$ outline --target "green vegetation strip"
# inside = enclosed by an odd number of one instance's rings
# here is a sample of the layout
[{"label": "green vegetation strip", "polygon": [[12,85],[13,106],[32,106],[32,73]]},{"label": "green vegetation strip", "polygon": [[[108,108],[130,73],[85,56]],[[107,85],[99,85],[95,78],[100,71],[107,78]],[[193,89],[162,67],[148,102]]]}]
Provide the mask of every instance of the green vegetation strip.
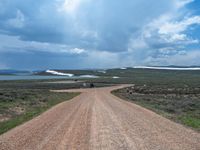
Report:
[{"label": "green vegetation strip", "polygon": [[168,86],[160,88],[158,87],[154,87],[143,85],[145,86],[137,86],[116,90],[111,93],[121,98],[135,103],[153,111],[167,118],[184,125],[192,128],[198,131],[200,131],[200,88],[196,87],[196,88],[191,87],[173,88],[172,88]]},{"label": "green vegetation strip", "polygon": [[48,90],[44,90],[24,89],[19,90],[15,89],[0,89],[0,120],[1,118],[0,127],[0,134],[4,133],[12,128],[13,128],[29,120],[45,111],[55,105],[64,101],[71,99],[79,94],[80,93],[57,93],[51,92]]}]

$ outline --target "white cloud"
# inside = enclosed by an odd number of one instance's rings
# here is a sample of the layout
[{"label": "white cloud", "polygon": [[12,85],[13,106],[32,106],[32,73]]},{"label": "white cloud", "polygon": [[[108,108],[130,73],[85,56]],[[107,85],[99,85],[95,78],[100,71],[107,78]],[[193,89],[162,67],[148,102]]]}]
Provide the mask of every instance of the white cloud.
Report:
[{"label": "white cloud", "polygon": [[189,17],[179,21],[175,21],[177,20],[176,16],[174,19],[174,16],[168,15],[165,14],[154,20],[147,25],[142,32],[142,36],[145,38],[151,38],[156,35],[163,39],[169,42],[176,42],[180,40],[181,41],[188,39],[187,35],[183,33],[187,30],[193,25],[197,24],[200,25],[200,16],[195,16]]},{"label": "white cloud", "polygon": [[174,34],[171,38],[170,40],[171,42],[176,41],[182,41],[186,40],[187,36],[184,34]]},{"label": "white cloud", "polygon": [[188,29],[189,26],[196,24],[200,24],[200,16],[192,16],[194,17],[187,18],[183,20],[178,22],[179,21],[173,22],[167,22],[162,25],[159,26],[161,27],[158,27],[158,33],[161,34],[175,34],[183,32],[187,29]]},{"label": "white cloud", "polygon": [[57,53],[61,53],[74,54],[78,55],[86,52],[86,50],[81,48],[73,48],[70,46],[62,44],[57,44],[44,42],[26,41],[22,41],[18,36],[14,36],[4,35],[0,34],[0,42],[1,40],[0,47],[0,52],[4,51],[8,52],[9,51],[26,52],[31,52],[35,51],[35,52],[39,51],[44,52]]},{"label": "white cloud", "polygon": [[174,2],[176,3],[175,4],[177,8],[180,8],[194,1],[195,0],[178,0]]},{"label": "white cloud", "polygon": [[81,54],[86,52],[86,50],[84,49],[78,48],[74,48],[69,50],[71,51],[69,52],[76,54]]},{"label": "white cloud", "polygon": [[199,44],[199,39],[195,39],[190,35],[188,33],[193,25],[200,25],[200,16],[192,16],[188,10],[188,12],[184,10],[184,12],[181,11],[184,6],[193,1],[191,0],[177,0],[175,10],[167,12],[162,14],[158,17],[151,20],[145,25],[144,25],[138,33],[130,38],[128,46],[128,49],[133,60],[135,60],[135,64],[139,63],[143,65],[169,65],[174,64],[178,65],[191,64],[191,65],[200,63],[198,59],[200,53],[197,50],[190,53],[191,49],[188,49],[189,45]]},{"label": "white cloud", "polygon": [[25,17],[23,13],[18,9],[16,13],[16,17],[14,18],[9,19],[7,22],[8,25],[15,28],[23,28],[25,24]]},{"label": "white cloud", "polygon": [[62,11],[61,12],[63,11],[67,13],[73,17],[75,17],[76,14],[79,8],[80,6],[81,8],[81,4],[86,2],[90,0],[63,0],[65,1],[61,0],[57,0],[60,1],[62,1],[58,7],[58,11]]},{"label": "white cloud", "polygon": [[141,32],[136,37],[132,37],[129,42],[129,51],[135,52],[136,51],[143,51],[146,53],[153,53],[160,49],[167,49],[171,51],[175,51],[184,49],[187,45],[194,44],[198,44],[199,40],[198,39],[194,39],[186,34],[186,31],[188,31],[192,25],[200,25],[200,16],[194,16],[188,17],[178,21],[177,22],[178,18],[169,14],[165,14],[158,17],[159,18],[153,20],[148,24],[142,28]]},{"label": "white cloud", "polygon": [[197,39],[193,39],[187,36],[184,32],[188,30],[192,25],[196,25],[196,24],[200,25],[200,16],[191,16],[193,17],[185,18],[180,21],[176,21],[172,20],[175,18],[171,18],[171,20],[168,20],[161,24],[157,24],[153,25],[155,28],[154,32],[156,32],[157,29],[158,31],[158,36],[163,40],[168,43],[176,43],[185,45],[190,44],[194,44],[198,43],[198,41]]},{"label": "white cloud", "polygon": [[65,0],[64,4],[63,5],[63,9],[70,13],[74,13],[78,8],[80,4],[81,1],[79,0]]}]

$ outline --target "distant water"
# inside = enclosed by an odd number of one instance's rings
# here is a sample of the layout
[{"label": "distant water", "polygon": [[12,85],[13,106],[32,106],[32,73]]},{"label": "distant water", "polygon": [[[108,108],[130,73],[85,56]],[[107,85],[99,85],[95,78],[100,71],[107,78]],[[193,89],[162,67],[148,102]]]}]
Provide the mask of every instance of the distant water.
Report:
[{"label": "distant water", "polygon": [[0,79],[1,81],[4,80],[32,80],[47,79],[70,79],[70,77],[66,76],[46,76],[32,75],[0,75]]},{"label": "distant water", "polygon": [[98,78],[98,76],[89,75],[77,76],[70,77],[68,76],[49,76],[33,75],[0,75],[0,81],[7,80],[33,80],[48,79],[73,79],[88,78]]}]

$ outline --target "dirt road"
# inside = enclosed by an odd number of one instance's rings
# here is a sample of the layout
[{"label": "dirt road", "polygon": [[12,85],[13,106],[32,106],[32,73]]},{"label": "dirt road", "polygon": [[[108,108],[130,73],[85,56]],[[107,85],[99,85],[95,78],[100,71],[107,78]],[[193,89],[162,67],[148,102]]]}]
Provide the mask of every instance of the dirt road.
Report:
[{"label": "dirt road", "polygon": [[75,149],[80,150],[97,150],[101,149],[106,150],[127,150],[125,149],[134,150],[200,150],[200,134],[164,118],[146,109],[129,102],[120,99],[110,94],[110,91],[116,88],[120,88],[119,86],[117,87],[111,87],[94,89],[74,90],[72,91],[82,91],[81,95],[69,101],[64,102],[54,107],[48,111],[28,122],[0,136],[0,149],[3,150],[64,150],[71,150]]}]

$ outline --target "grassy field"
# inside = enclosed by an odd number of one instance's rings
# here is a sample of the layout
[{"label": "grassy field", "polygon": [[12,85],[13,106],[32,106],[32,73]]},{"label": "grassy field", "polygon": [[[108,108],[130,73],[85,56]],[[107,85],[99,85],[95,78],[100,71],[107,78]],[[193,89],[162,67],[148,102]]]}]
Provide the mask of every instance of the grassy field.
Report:
[{"label": "grassy field", "polygon": [[18,125],[23,123],[23,122],[27,121],[40,114],[46,110],[59,103],[70,99],[78,95],[78,93],[55,93],[48,91],[50,90],[26,89],[0,89],[0,134],[1,134]]},{"label": "grassy field", "polygon": [[[89,85],[91,82],[95,84],[95,87],[99,87],[108,86],[112,85],[112,83],[106,82],[100,80],[96,81],[91,79],[90,81],[90,79],[84,80],[86,79],[81,79],[77,82],[73,83],[62,83],[62,81],[64,82],[68,81],[72,81],[73,80],[61,79],[51,79],[49,80],[27,80],[9,81],[0,81],[0,89],[35,89],[45,89],[49,90],[50,89],[54,90],[65,89],[84,88],[83,83],[87,83],[87,85]],[[90,86],[86,86],[88,87]]]},{"label": "grassy field", "polygon": [[[144,84],[157,87],[181,87],[185,86],[196,87],[200,86],[200,71],[189,71],[161,70],[140,69],[137,69],[129,68],[125,70],[119,69],[111,69],[106,72],[102,78],[96,79],[91,79],[91,81],[96,82],[100,82],[117,84],[120,83],[131,84],[144,85]],[[117,76],[121,78],[115,79],[111,78],[114,76]]]},{"label": "grassy field", "polygon": [[114,91],[113,90],[113,94],[122,98],[133,102],[147,108],[152,110],[159,114],[160,114],[172,120],[190,127],[199,131],[200,131],[200,87],[178,87],[180,88],[165,86],[167,87],[159,87],[143,85],[144,86],[139,86],[135,85],[135,86]]}]

